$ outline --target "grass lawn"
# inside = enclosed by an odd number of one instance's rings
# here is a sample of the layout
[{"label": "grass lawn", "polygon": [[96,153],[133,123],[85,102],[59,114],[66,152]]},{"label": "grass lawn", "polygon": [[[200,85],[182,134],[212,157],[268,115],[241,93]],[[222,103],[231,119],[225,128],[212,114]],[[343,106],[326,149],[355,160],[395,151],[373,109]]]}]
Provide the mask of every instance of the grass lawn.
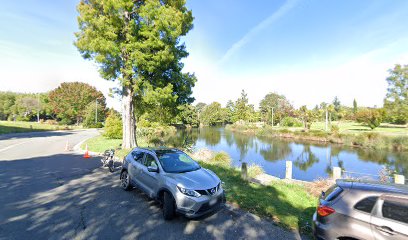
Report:
[{"label": "grass lawn", "polygon": [[312,215],[315,210],[317,202],[317,198],[310,195],[304,187],[299,185],[286,183],[283,181],[273,181],[270,185],[266,186],[248,182],[241,179],[239,170],[221,165],[204,162],[199,162],[202,166],[211,170],[217,174],[224,183],[224,187],[226,192],[227,201],[244,209],[261,216],[270,217],[279,225],[291,229],[298,229],[301,233],[310,234],[312,229],[311,228]]},{"label": "grass lawn", "polygon": [[[332,125],[337,125],[339,128],[341,133],[352,133],[373,132],[386,135],[396,135],[394,136],[401,135],[408,135],[408,127],[407,127],[403,125],[399,125],[384,123],[382,124],[378,127],[373,130],[372,130],[367,126],[364,125],[360,123],[349,121],[334,121],[333,120]],[[316,122],[311,125],[311,130],[325,130],[325,122]]]},{"label": "grass lawn", "polygon": [[[397,136],[408,136],[408,127],[404,125],[400,125],[385,123],[383,123],[378,127],[373,130],[363,124],[351,121],[333,121],[332,124],[338,126],[340,133],[347,134],[355,134],[367,132],[373,133],[377,133],[382,135]],[[325,131],[325,122],[313,122],[311,126],[311,130],[316,130]],[[300,131],[304,129],[303,127],[276,127],[275,125],[274,129],[285,129],[283,128],[289,129],[293,131]],[[329,129],[330,131],[330,124]]]},{"label": "grass lawn", "polygon": [[[110,139],[103,137],[105,136],[99,135],[101,136],[94,137],[87,140],[81,145],[81,149],[85,149],[86,145],[88,145],[88,149],[89,151],[102,153],[106,150],[111,149],[115,149],[120,148],[120,144],[122,143],[122,139]],[[130,149],[119,149],[121,150],[116,150],[116,151],[115,155],[120,159],[127,155],[129,153]],[[146,141],[144,139],[138,138],[138,145],[141,147],[146,147],[147,145]]]},{"label": "grass lawn", "polygon": [[46,131],[60,130],[67,129],[71,129],[75,127],[69,126],[53,125],[49,124],[33,122],[29,122],[17,121],[16,122],[10,121],[0,121],[0,134],[15,133],[27,132]]}]

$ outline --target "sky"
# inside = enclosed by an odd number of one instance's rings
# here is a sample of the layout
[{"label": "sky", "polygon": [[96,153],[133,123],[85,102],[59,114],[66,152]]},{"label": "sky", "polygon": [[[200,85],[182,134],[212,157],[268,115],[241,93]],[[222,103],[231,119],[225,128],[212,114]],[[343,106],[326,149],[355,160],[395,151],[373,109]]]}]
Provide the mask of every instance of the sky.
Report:
[{"label": "sky", "polygon": [[[250,103],[258,107],[260,101],[267,93],[274,92],[285,95],[295,107],[305,105],[312,107],[322,102],[331,102],[336,95],[344,105],[351,106],[354,98],[362,106],[381,106],[386,93],[388,71],[396,64],[408,64],[408,1],[402,0],[335,0],[331,1],[317,0],[255,0],[251,1],[237,0],[187,0],[187,7],[193,11],[194,27],[183,40],[190,54],[184,61],[185,66],[183,71],[195,73],[198,80],[193,90],[193,96],[197,102],[209,103],[216,101],[224,105],[229,100],[237,100],[243,88],[247,93]],[[78,31],[76,17],[76,6],[79,0],[21,0],[19,1],[1,1],[0,6],[0,91],[41,92],[52,90],[62,82],[69,81],[81,81],[93,85],[106,95],[108,106],[120,109],[120,99],[108,97],[109,90],[117,84],[104,80],[99,76],[96,64],[82,58],[73,44],[75,39],[74,32]]]}]

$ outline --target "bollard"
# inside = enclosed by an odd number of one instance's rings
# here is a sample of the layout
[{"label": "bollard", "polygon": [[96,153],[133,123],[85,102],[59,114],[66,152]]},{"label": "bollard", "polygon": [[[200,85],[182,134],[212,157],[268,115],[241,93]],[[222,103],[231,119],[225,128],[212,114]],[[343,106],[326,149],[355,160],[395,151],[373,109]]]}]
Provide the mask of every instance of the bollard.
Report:
[{"label": "bollard", "polygon": [[394,177],[394,182],[397,184],[405,184],[405,179],[404,175],[399,175],[395,174]]},{"label": "bollard", "polygon": [[341,173],[341,168],[339,167],[333,167],[333,179],[335,180],[340,179],[342,174]]},{"label": "bollard", "polygon": [[242,164],[241,171],[241,175],[242,179],[247,180],[248,178],[247,167],[247,163],[243,162]]},{"label": "bollard", "polygon": [[285,178],[288,179],[292,179],[292,161],[286,161],[286,169]]}]

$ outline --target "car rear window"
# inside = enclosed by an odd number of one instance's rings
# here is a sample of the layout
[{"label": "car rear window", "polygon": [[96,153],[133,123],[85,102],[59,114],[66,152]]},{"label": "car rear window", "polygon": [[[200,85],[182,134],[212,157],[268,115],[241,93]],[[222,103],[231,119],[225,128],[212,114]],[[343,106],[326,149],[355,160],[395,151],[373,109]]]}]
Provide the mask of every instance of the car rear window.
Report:
[{"label": "car rear window", "polygon": [[337,198],[343,190],[340,186],[335,185],[333,186],[326,191],[325,194],[324,200],[329,202]]},{"label": "car rear window", "polygon": [[408,224],[408,200],[400,199],[385,199],[382,208],[382,213],[383,217]]},{"label": "car rear window", "polygon": [[368,197],[361,200],[353,207],[356,209],[367,213],[371,213],[371,212],[378,198],[377,196],[370,196],[372,197]]}]

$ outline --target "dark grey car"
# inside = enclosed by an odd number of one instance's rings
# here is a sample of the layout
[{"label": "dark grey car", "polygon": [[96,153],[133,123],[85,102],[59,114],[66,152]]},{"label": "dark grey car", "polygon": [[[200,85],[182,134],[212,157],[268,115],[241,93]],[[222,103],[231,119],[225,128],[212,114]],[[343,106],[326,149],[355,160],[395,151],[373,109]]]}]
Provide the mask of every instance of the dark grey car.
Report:
[{"label": "dark grey car", "polygon": [[406,185],[384,184],[371,182],[367,182],[344,180],[337,180],[335,184],[324,193],[319,200],[318,206],[313,218],[313,226],[314,234],[317,239],[354,239],[377,240],[387,239],[396,240],[408,239],[408,188]]},{"label": "dark grey car", "polygon": [[165,219],[171,219],[176,212],[180,213],[188,217],[198,217],[210,212],[218,209],[225,201],[224,191],[220,180],[215,173],[207,169],[203,168],[186,154],[178,149],[150,148],[135,148],[124,158],[120,177],[122,189],[129,190],[134,186],[145,192],[149,197],[158,200],[163,206],[163,215]]}]

